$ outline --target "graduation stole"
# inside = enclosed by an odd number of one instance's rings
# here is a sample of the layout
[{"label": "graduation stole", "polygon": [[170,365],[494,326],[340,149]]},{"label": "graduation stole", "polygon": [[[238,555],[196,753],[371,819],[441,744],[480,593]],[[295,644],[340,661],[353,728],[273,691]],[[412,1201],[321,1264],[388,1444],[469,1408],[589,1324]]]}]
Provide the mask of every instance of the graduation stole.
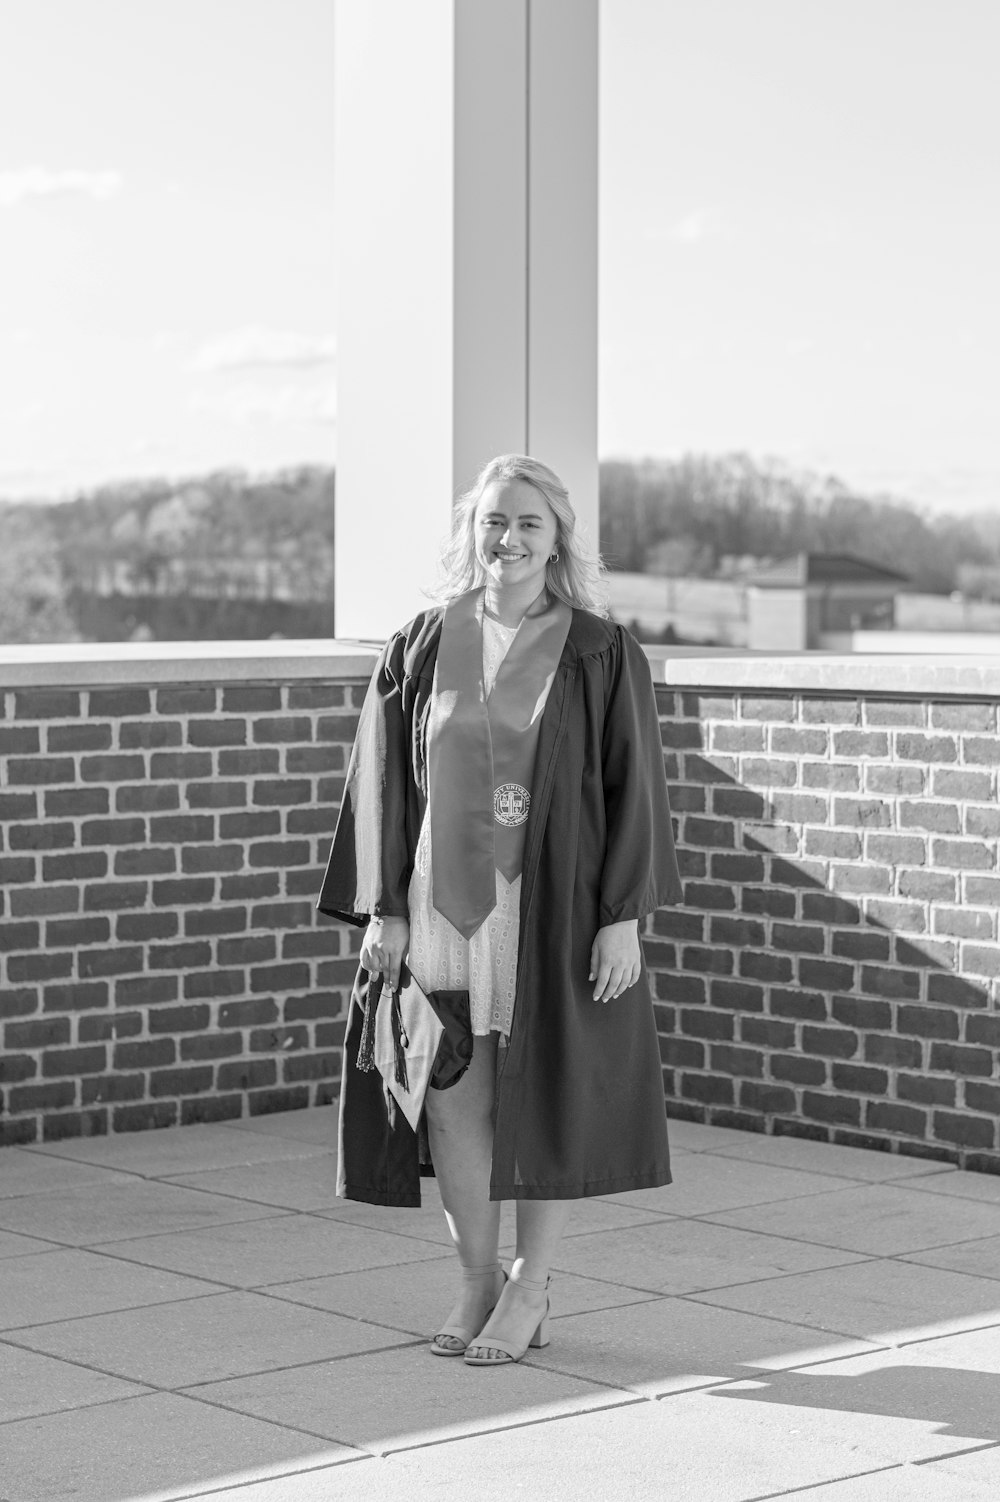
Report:
[{"label": "graduation stole", "polygon": [[496,869],[511,882],[520,873],[531,798],[531,782],[545,696],[559,662],[571,622],[572,609],[561,601],[550,601],[542,610],[525,616],[501,666],[491,694],[486,698],[483,672],[482,589],[476,589],[449,603],[444,613],[428,720],[428,774],[432,856],[432,904],[466,938],[473,936],[496,905]]}]

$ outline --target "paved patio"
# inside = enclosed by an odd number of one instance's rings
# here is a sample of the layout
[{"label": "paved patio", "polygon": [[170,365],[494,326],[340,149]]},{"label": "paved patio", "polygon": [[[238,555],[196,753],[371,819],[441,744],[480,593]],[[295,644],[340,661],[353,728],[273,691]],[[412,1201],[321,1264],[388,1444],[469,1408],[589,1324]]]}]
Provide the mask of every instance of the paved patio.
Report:
[{"label": "paved patio", "polygon": [[450,1304],[451,1258],[433,1181],[421,1212],[380,1210],[334,1200],[333,1110],[324,1109],[232,1123],[0,1151],[0,1502],[133,1502],[206,1497],[233,1502],[281,1502],[601,1499],[739,1502],[782,1496],[821,1502],[995,1502],[1000,1492],[1000,1180],[906,1158],[674,1122],[675,1186],[579,1204],[558,1261],[552,1344],[516,1367],[486,1372],[430,1357],[424,1341]]}]

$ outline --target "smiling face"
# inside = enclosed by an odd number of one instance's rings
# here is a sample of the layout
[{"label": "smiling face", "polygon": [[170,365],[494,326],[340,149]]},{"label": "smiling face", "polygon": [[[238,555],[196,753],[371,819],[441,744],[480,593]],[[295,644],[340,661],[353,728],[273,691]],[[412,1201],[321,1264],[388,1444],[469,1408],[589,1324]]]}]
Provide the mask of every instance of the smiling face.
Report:
[{"label": "smiling face", "polygon": [[540,491],[525,480],[493,480],[486,488],[476,508],[474,528],[476,556],[492,583],[502,588],[515,585],[527,593],[529,585],[534,585],[536,594],[544,587],[546,564],[556,545],[557,523],[554,512]]}]

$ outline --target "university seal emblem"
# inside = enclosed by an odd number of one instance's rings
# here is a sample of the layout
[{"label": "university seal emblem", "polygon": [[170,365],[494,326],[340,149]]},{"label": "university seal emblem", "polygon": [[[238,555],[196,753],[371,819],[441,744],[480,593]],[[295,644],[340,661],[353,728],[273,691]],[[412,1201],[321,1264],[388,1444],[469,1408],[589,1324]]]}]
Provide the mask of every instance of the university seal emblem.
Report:
[{"label": "university seal emblem", "polygon": [[530,794],[527,789],[517,783],[510,783],[499,786],[494,792],[494,811],[495,821],[502,826],[510,828],[516,827],[526,822],[530,805]]}]

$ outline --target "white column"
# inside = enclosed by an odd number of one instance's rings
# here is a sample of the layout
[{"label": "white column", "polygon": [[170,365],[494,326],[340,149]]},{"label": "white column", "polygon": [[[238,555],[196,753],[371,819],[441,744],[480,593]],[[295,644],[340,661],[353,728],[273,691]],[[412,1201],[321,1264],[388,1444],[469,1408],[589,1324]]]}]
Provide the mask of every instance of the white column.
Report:
[{"label": "white column", "polygon": [[382,638],[427,603],[420,587],[433,581],[439,547],[449,528],[451,503],[487,459],[503,451],[530,452],[560,472],[591,538],[597,538],[596,374],[597,318],[597,0],[337,0],[335,89],[338,270],[338,369],[336,631],[339,638]]}]

